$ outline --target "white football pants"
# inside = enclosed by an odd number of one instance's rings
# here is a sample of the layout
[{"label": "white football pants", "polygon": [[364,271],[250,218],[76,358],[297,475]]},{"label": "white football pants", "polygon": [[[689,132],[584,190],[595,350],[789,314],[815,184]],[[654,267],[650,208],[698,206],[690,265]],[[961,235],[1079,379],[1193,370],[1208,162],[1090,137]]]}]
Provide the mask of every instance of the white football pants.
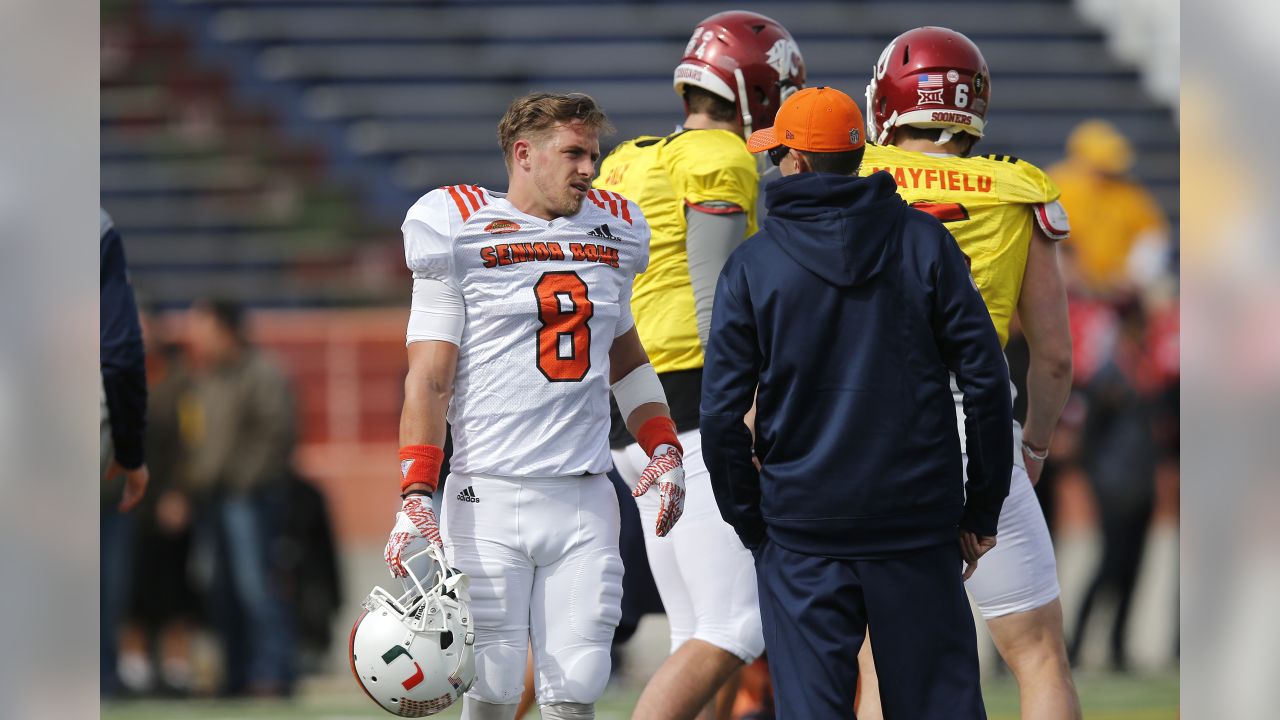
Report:
[{"label": "white football pants", "polygon": [[1045,519],[1025,469],[1019,464],[1013,467],[1009,494],[1006,498],[999,517],[996,547],[982,557],[974,574],[965,584],[984,619],[1033,610],[1051,602],[1060,595],[1054,551]]},{"label": "white football pants", "polygon": [[[678,434],[684,451],[686,497],[683,515],[668,536],[659,539],[654,532],[659,506],[659,494],[656,487],[636,500],[642,522],[648,561],[669,620],[672,653],[692,637],[727,651],[749,664],[762,653],[764,646],[753,557],[718,511],[703,458],[699,431],[695,430]],[[616,469],[629,487],[634,488],[649,459],[638,444],[612,451]]]},{"label": "white football pants", "polygon": [[476,626],[476,682],[465,698],[501,705],[517,703],[522,693],[528,647],[533,646],[538,704],[561,703],[593,704],[603,692],[610,673],[610,649],[615,627],[620,620],[623,567],[618,548],[620,525],[617,495],[605,475],[544,478],[504,478],[492,476],[449,474],[441,507],[441,524],[448,562],[470,577],[471,612]]}]

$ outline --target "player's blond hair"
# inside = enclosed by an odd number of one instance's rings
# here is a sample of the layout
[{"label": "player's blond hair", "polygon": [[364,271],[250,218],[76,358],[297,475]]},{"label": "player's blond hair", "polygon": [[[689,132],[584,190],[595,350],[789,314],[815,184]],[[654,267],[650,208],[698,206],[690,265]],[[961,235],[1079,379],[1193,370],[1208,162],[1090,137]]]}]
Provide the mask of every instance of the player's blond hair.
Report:
[{"label": "player's blond hair", "polygon": [[516,99],[509,107],[498,125],[498,136],[507,166],[511,167],[513,146],[517,140],[528,139],[542,134],[560,125],[579,120],[602,135],[612,133],[614,129],[604,112],[592,97],[581,93],[532,93]]}]

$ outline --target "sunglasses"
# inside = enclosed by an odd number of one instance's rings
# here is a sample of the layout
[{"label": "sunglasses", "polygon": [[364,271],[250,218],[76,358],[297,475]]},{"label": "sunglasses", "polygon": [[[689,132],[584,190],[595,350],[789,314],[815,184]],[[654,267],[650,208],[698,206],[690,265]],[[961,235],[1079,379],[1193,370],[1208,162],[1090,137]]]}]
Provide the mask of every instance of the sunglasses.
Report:
[{"label": "sunglasses", "polygon": [[771,161],[774,166],[779,166],[783,160],[789,153],[791,149],[785,145],[781,145],[767,150],[768,155]]}]

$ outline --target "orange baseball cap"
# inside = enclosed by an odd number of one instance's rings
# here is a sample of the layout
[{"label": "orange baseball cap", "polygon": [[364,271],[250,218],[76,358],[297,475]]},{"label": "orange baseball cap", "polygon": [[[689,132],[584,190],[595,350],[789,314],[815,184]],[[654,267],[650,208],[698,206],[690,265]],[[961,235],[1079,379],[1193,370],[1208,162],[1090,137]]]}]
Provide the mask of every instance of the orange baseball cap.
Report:
[{"label": "orange baseball cap", "polygon": [[846,94],[833,88],[818,86],[801,90],[791,95],[778,110],[773,127],[753,132],[747,142],[747,149],[755,154],[783,145],[796,150],[814,152],[843,152],[855,150],[864,146],[864,121],[862,113],[854,100]]}]

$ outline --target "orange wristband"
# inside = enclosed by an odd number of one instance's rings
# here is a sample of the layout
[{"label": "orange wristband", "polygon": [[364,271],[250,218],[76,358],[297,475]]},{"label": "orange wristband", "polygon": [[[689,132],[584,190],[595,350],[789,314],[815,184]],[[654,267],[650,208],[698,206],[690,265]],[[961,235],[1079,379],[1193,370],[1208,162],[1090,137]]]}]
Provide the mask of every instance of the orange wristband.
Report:
[{"label": "orange wristband", "polygon": [[654,448],[662,444],[671,444],[683,453],[683,449],[678,440],[676,427],[674,422],[669,416],[655,416],[646,421],[640,428],[636,437],[638,443],[647,455],[652,456]]},{"label": "orange wristband", "polygon": [[435,446],[426,444],[405,446],[399,449],[399,459],[402,476],[401,489],[402,494],[412,484],[423,484],[427,486],[430,492],[434,492],[438,483],[440,470],[444,457],[443,449]]}]

